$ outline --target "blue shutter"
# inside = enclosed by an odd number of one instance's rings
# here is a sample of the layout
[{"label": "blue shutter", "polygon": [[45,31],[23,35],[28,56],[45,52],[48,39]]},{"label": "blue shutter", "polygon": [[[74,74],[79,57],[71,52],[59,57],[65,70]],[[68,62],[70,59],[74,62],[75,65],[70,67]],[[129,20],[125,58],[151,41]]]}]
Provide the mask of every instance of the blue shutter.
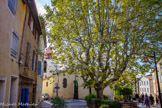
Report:
[{"label": "blue shutter", "polygon": [[[25,88],[22,88],[21,93],[21,103],[24,104],[25,102]],[[20,106],[20,108],[24,108],[24,106]]]},{"label": "blue shutter", "polygon": [[[29,93],[29,88],[26,88],[26,103],[28,103]],[[28,108],[28,106],[25,106],[25,108]]]},{"label": "blue shutter", "polygon": [[41,75],[41,61],[38,61],[38,75]]},{"label": "blue shutter", "polygon": [[8,0],[8,6],[12,13],[15,14],[16,12],[16,10],[17,0]]}]

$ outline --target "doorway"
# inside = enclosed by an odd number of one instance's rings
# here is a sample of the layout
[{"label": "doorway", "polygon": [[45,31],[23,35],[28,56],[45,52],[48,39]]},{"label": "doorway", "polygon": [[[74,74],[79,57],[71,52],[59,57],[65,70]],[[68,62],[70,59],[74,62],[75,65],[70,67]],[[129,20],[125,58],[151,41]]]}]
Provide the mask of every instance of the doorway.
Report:
[{"label": "doorway", "polygon": [[[3,80],[4,79],[0,79],[0,103],[3,103],[5,100],[5,92],[6,86],[5,79]],[[2,108],[4,107],[0,105],[0,108]]]},{"label": "doorway", "polygon": [[24,104],[19,107],[22,108],[27,108],[29,107],[24,105],[28,103],[29,95],[29,88],[22,88],[21,91],[21,103]]},{"label": "doorway", "polygon": [[[10,89],[10,96],[9,100],[10,104],[14,104],[13,105],[17,102],[17,94],[18,86],[18,82],[17,77],[11,76]],[[16,106],[10,106],[10,108],[14,107]]]},{"label": "doorway", "polygon": [[74,99],[78,99],[78,84],[77,80],[74,80]]}]

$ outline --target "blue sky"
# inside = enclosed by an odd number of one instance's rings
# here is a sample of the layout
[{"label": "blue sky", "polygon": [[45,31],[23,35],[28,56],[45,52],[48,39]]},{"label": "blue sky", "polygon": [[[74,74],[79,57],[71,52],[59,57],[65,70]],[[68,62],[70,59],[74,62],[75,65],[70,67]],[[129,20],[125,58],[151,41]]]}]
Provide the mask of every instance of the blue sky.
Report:
[{"label": "blue sky", "polygon": [[[44,10],[44,5],[47,5],[45,4],[50,5],[51,4],[51,0],[35,0],[37,8],[38,14],[41,14],[42,15],[46,13],[45,8]],[[47,48],[50,44],[50,42],[49,44],[47,40]],[[48,36],[47,39],[48,41]]]},{"label": "blue sky", "polygon": [[37,8],[39,14],[45,14],[46,12],[44,8],[44,5],[47,5],[45,4],[50,5],[50,1],[52,0],[35,0]]}]

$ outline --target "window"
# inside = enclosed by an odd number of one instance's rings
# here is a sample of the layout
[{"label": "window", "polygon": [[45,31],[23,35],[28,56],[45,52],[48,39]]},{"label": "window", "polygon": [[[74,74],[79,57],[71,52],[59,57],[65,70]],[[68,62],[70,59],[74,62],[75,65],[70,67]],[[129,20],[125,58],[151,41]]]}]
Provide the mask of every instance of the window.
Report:
[{"label": "window", "polygon": [[34,50],[33,52],[33,56],[32,59],[33,57],[32,62],[32,69],[35,73],[36,69],[37,60],[37,56]]},{"label": "window", "polygon": [[28,67],[30,58],[30,49],[31,47],[29,41],[27,44],[26,54],[25,65],[26,66]]},{"label": "window", "polygon": [[144,80],[144,84],[145,86],[145,82]]},{"label": "window", "polygon": [[147,88],[147,92],[149,92],[149,88]]},{"label": "window", "polygon": [[46,87],[48,87],[48,82],[46,82]]},{"label": "window", "polygon": [[46,74],[47,63],[48,62],[44,61],[44,71]]},{"label": "window", "polygon": [[162,75],[160,75],[160,79],[162,83]]},{"label": "window", "polygon": [[34,23],[33,30],[33,34],[35,37],[36,40],[36,27]]},{"label": "window", "polygon": [[152,79],[154,79],[154,74],[152,74]]},{"label": "window", "polygon": [[11,11],[14,16],[16,12],[16,10],[17,0],[8,0],[8,6]]},{"label": "window", "polygon": [[145,93],[146,92],[146,88],[144,88]]},{"label": "window", "polygon": [[19,39],[15,32],[12,32],[11,43],[10,55],[16,58],[17,58],[18,51]]},{"label": "window", "polygon": [[42,70],[41,66],[42,68],[41,62],[42,61],[38,61],[38,75],[41,75],[41,68]]},{"label": "window", "polygon": [[34,22],[31,14],[29,14],[28,24],[32,32],[33,32],[34,28]]},{"label": "window", "polygon": [[36,42],[38,45],[39,41],[39,36],[37,31],[36,36]]},{"label": "window", "polygon": [[67,88],[67,79],[65,77],[63,80],[63,88]]},{"label": "window", "polygon": [[149,85],[149,82],[147,80],[147,85]]}]

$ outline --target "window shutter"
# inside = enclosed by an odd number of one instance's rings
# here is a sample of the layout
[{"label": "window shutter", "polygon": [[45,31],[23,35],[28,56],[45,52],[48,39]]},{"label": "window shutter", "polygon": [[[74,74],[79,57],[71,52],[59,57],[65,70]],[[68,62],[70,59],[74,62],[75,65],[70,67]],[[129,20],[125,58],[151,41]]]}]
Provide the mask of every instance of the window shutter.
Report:
[{"label": "window shutter", "polygon": [[10,51],[13,56],[15,56],[14,49],[14,37],[12,33],[11,44],[11,50]]},{"label": "window shutter", "polygon": [[32,16],[31,18],[30,27],[30,28],[33,33],[34,26],[33,22],[34,23]]},{"label": "window shutter", "polygon": [[30,49],[31,47],[29,42],[27,43],[26,56],[25,65],[28,66],[29,65],[30,53]]},{"label": "window shutter", "polygon": [[35,51],[33,51],[32,63],[32,69],[34,72],[34,59]]},{"label": "window shutter", "polygon": [[14,1],[13,8],[13,14],[17,13],[16,12],[16,8],[17,0],[12,0]]},{"label": "window shutter", "polygon": [[34,73],[36,70],[36,53],[34,56]]},{"label": "window shutter", "polygon": [[18,51],[18,46],[19,42],[18,44],[18,38],[14,32],[13,31],[14,43],[13,44],[15,52],[16,52],[16,56]]},{"label": "window shutter", "polygon": [[29,13],[28,25],[30,26],[31,20],[31,13]]},{"label": "window shutter", "polygon": [[12,13],[15,14],[16,12],[16,10],[17,0],[8,0],[8,6]]},{"label": "window shutter", "polygon": [[39,61],[38,64],[38,75],[41,75],[41,61]]},{"label": "window shutter", "polygon": [[17,57],[18,47],[19,43],[19,39],[15,33],[13,31],[11,39],[11,46],[10,53],[12,56]]},{"label": "window shutter", "polygon": [[14,0],[8,0],[8,6],[10,9],[13,14],[14,6],[13,8]]}]

